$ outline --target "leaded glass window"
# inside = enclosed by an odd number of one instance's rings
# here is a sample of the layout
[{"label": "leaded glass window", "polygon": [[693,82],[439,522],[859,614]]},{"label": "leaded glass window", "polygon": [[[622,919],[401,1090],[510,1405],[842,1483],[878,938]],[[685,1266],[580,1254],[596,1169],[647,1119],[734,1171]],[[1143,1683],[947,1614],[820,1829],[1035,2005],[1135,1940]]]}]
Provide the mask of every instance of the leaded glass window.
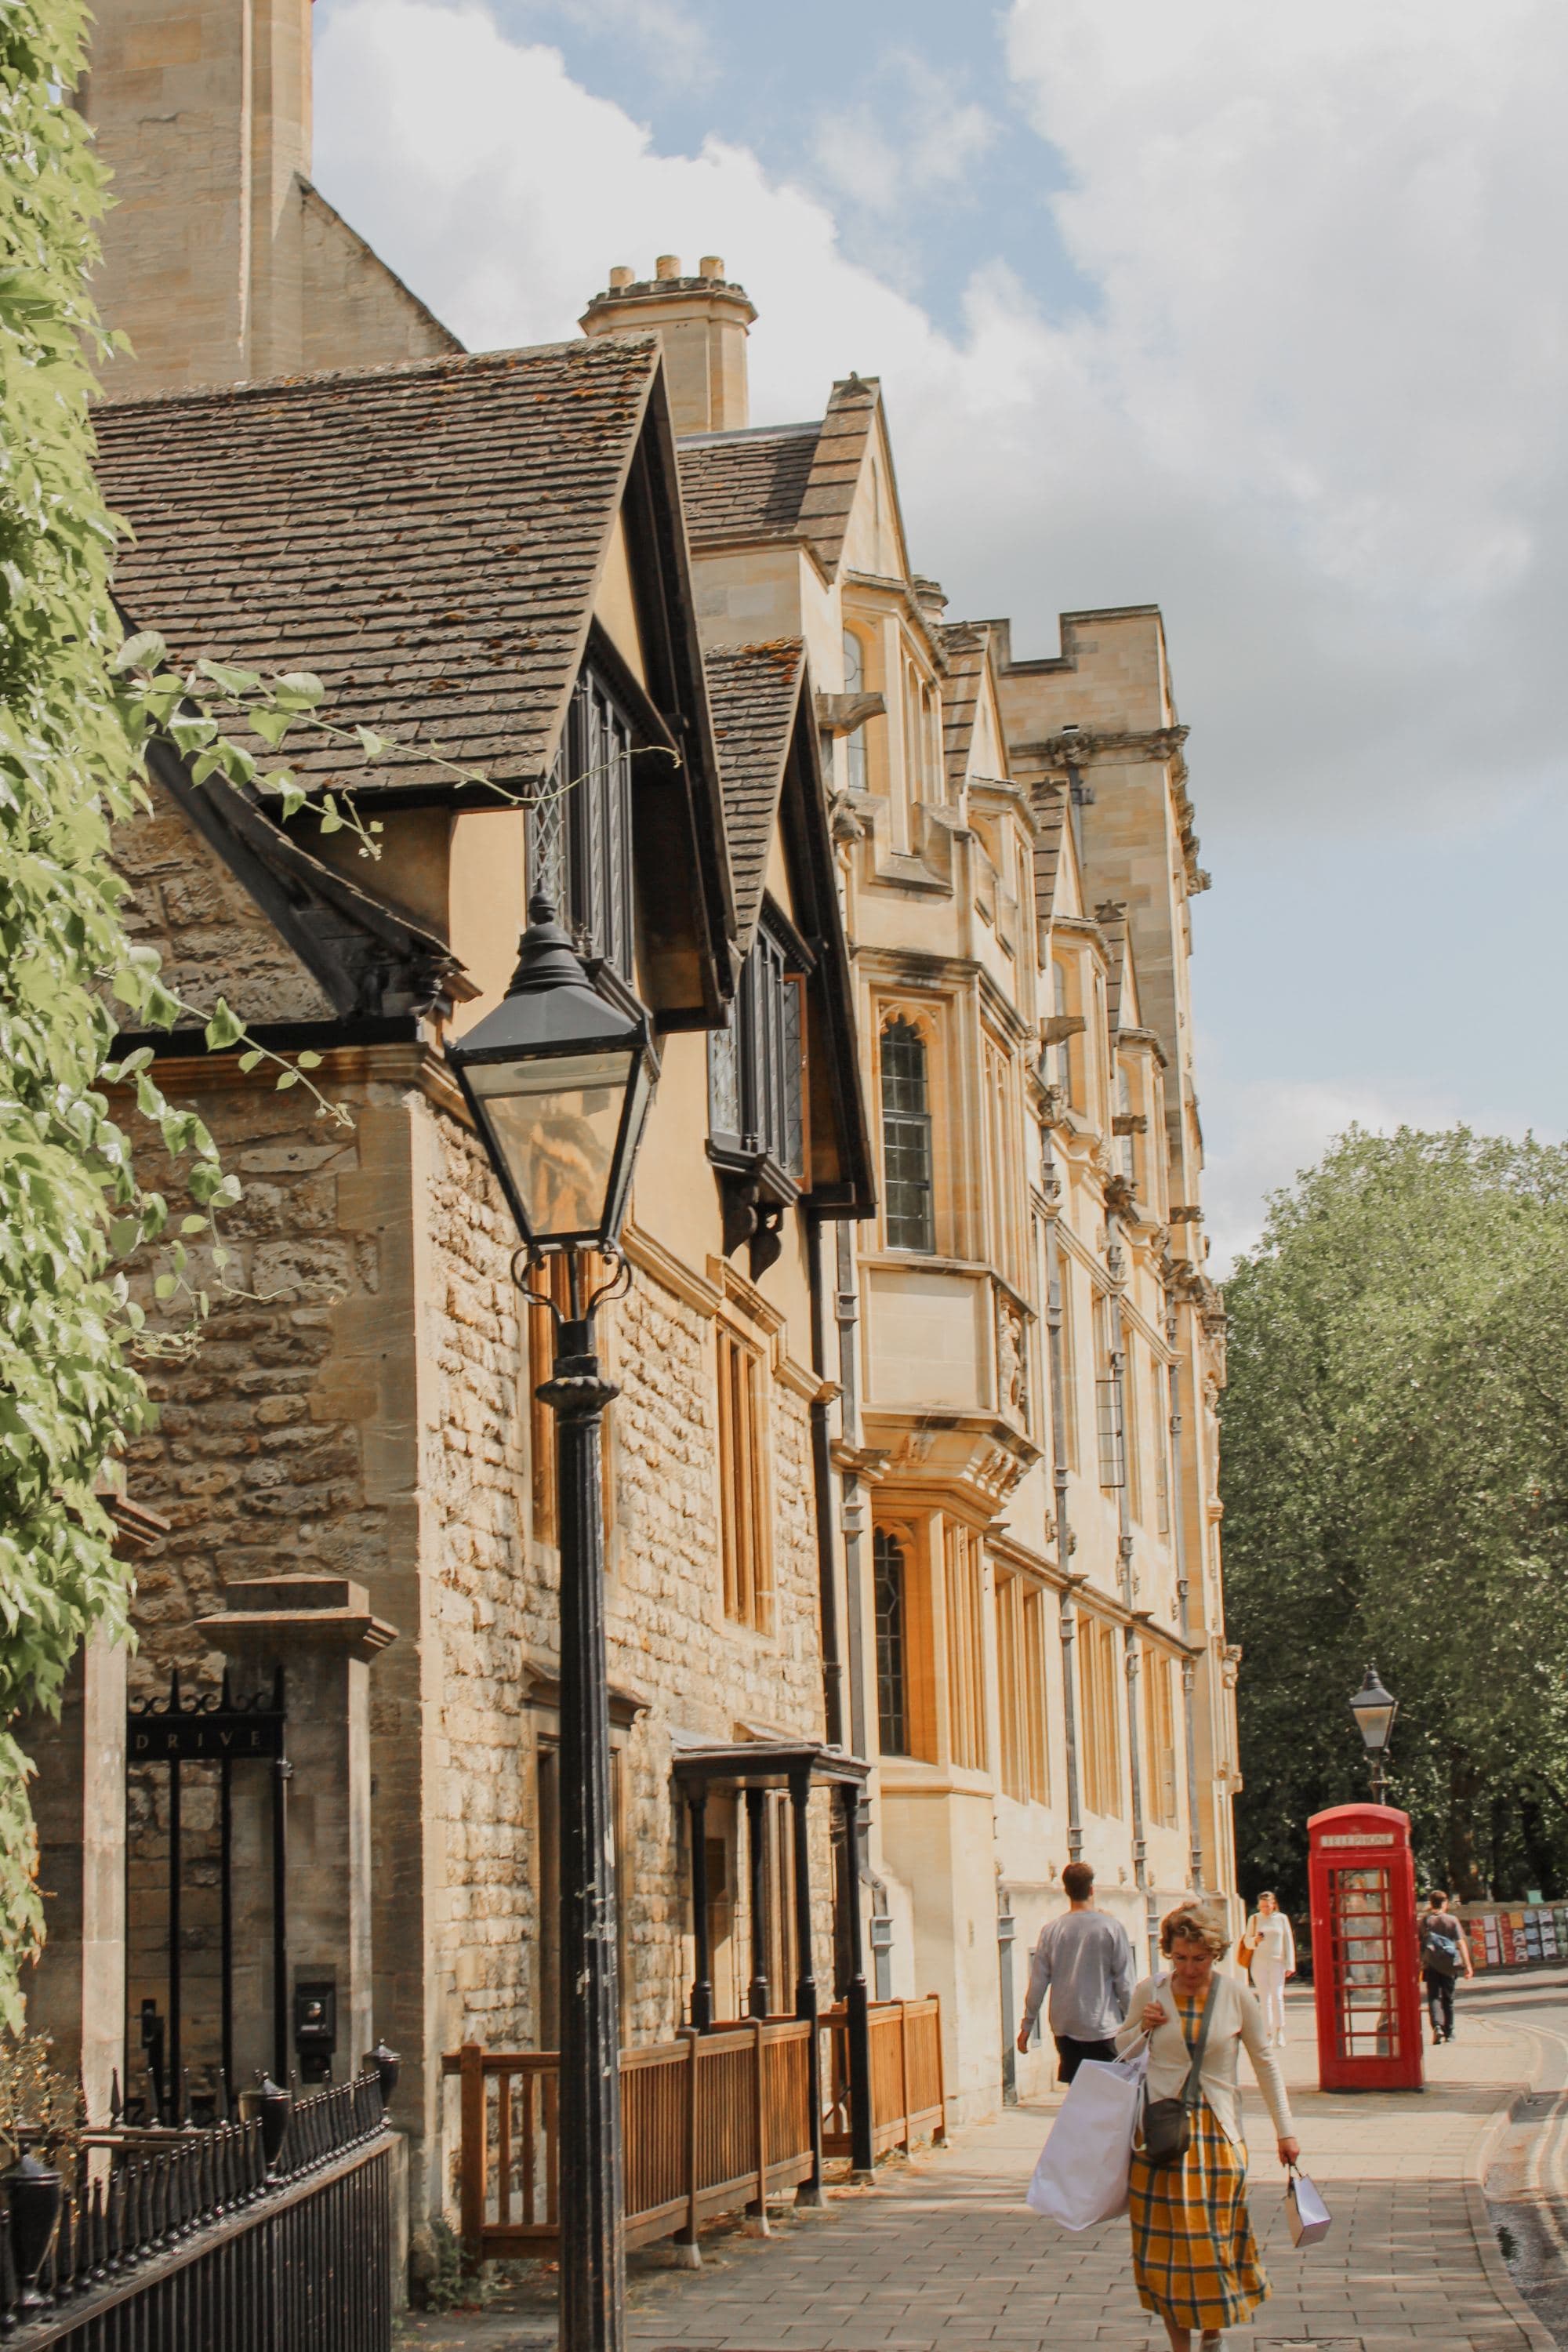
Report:
[{"label": "leaded glass window", "polygon": [[881,1089],[886,1234],[889,1247],[930,1253],[935,1248],[932,1190],[932,1150],[926,1045],[916,1026],[900,1016],[888,1022],[881,1032]]},{"label": "leaded glass window", "polygon": [[544,793],[528,815],[529,890],[548,894],[585,954],[602,958],[628,983],[634,977],[631,832],[631,727],[601,681],[585,668],[574,692],[560,751]]},{"label": "leaded glass window", "polygon": [[797,1181],[805,1174],[805,1147],[803,975],[790,971],[788,949],[764,919],[744,965],[727,1031],[709,1033],[710,1133],[716,1149],[738,1154],[764,1153],[784,1174]]},{"label": "leaded glass window", "polygon": [[873,1570],[879,1744],[884,1754],[907,1755],[910,1752],[909,1726],[906,1565],[902,1546],[887,1530],[873,1531]]}]

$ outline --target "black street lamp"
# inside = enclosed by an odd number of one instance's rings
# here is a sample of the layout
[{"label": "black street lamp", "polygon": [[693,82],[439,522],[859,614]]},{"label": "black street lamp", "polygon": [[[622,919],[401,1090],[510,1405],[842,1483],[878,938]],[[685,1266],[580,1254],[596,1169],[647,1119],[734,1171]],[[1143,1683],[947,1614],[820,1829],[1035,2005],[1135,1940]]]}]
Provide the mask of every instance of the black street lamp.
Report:
[{"label": "black street lamp", "polygon": [[616,1260],[636,1156],[658,1071],[645,1016],[597,992],[547,898],[534,898],[507,998],[447,1051],[524,1241],[518,1255],[530,1268],[555,1253],[568,1258],[569,1314],[513,1272],[527,1295],[550,1307],[557,1329],[552,1377],[537,1392],[556,1412],[560,1576],[559,1737],[561,2019],[559,2089],[561,2352],[621,2352],[625,2314],[616,1901],[613,1873],[608,1693],[603,1596],[602,1416],[617,1390],[601,1378],[594,1340],[594,1310],[626,1277],[584,1295],[583,1252]]},{"label": "black street lamp", "polygon": [[1375,1666],[1369,1664],[1363,1686],[1349,1701],[1350,1710],[1361,1734],[1368,1757],[1374,1802],[1383,1803],[1384,1790],[1384,1759],[1390,1739],[1398,1703],[1381,1683]]}]

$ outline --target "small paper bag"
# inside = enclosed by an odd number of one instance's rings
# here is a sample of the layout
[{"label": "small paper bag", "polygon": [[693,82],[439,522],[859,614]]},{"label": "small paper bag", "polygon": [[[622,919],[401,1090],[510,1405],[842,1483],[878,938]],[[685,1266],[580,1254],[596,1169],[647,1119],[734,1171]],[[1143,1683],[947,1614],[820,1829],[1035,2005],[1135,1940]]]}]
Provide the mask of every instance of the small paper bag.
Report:
[{"label": "small paper bag", "polygon": [[1287,2206],[1289,2224],[1293,2242],[1299,2247],[1315,2244],[1327,2236],[1331,2223],[1330,2213],[1318,2189],[1309,2177],[1292,2170],[1287,2185]]}]

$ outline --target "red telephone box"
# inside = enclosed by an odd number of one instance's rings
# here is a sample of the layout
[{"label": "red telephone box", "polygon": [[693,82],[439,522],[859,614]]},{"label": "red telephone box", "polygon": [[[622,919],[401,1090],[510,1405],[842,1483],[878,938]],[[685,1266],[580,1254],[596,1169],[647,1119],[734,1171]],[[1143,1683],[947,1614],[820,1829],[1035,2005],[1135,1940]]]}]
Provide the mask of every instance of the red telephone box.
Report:
[{"label": "red telephone box", "polygon": [[1423,2051],[1415,1868],[1408,1815],[1391,1807],[1369,1803],[1336,1807],[1313,1816],[1308,1823],[1310,1910],[1321,2090],[1423,2088]]}]

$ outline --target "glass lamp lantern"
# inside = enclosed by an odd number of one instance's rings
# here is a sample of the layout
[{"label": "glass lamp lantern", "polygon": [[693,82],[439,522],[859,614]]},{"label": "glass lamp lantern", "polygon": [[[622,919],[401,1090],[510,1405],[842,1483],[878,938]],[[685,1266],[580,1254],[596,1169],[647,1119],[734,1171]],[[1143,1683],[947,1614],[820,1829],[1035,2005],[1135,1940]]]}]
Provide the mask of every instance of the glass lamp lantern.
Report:
[{"label": "glass lamp lantern", "polygon": [[582,1247],[611,1254],[616,1249],[640,1137],[653,1095],[657,1066],[645,1019],[607,1001],[593,985],[547,898],[533,898],[512,982],[500,1004],[447,1048],[447,1055],[531,1255]]},{"label": "glass lamp lantern", "polygon": [[1374,1666],[1369,1664],[1363,1687],[1350,1699],[1349,1706],[1370,1757],[1381,1757],[1388,1747],[1398,1703],[1382,1684]]}]

